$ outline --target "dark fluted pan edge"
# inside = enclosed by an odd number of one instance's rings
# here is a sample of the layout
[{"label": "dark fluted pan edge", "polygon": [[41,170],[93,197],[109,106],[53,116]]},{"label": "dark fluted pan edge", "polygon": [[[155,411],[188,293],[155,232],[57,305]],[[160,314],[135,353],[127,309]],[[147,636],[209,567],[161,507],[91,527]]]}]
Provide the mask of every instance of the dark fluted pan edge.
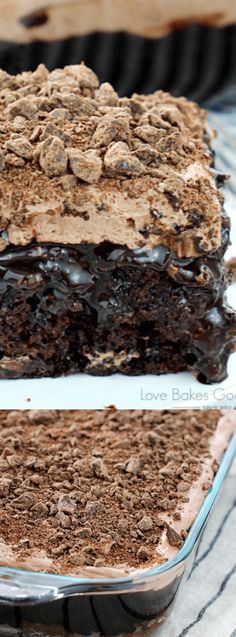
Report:
[{"label": "dark fluted pan edge", "polygon": [[236,25],[220,29],[191,25],[186,29],[174,32],[168,36],[157,40],[139,37],[125,33],[95,33],[87,36],[49,43],[35,42],[25,45],[16,45],[12,43],[0,43],[0,66],[11,73],[34,69],[40,62],[44,62],[50,69],[83,61],[98,74],[100,81],[110,81],[121,95],[129,95],[133,92],[142,92],[147,93],[159,89],[170,91],[175,95],[184,95],[205,105],[216,106],[220,103],[236,104]]}]

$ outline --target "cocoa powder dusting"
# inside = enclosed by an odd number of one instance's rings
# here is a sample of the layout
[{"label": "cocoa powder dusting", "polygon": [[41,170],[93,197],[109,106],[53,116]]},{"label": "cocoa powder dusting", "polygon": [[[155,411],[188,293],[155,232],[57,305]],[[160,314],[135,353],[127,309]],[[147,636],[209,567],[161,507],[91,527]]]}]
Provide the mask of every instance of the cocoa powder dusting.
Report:
[{"label": "cocoa powder dusting", "polygon": [[165,561],[158,548],[164,533],[169,546],[180,548],[186,535],[184,530],[177,533],[172,527],[173,520],[181,520],[182,505],[188,500],[188,491],[201,473],[201,464],[209,455],[209,439],[215,430],[219,419],[219,411],[117,411],[113,409],[105,411],[0,411],[0,544],[10,551],[10,563],[40,570],[68,574],[83,566],[140,567],[145,563],[156,564]]}]

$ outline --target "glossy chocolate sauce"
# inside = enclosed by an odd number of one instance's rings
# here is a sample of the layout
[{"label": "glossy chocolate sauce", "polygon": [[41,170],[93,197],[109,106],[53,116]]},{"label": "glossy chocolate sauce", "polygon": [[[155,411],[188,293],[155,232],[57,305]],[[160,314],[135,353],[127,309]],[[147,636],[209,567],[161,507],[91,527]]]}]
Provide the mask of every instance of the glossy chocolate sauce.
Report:
[{"label": "glossy chocolate sauce", "polygon": [[8,286],[15,286],[26,289],[36,289],[50,280],[55,290],[64,293],[70,288],[77,291],[83,296],[92,293],[97,281],[100,284],[118,269],[123,270],[128,269],[137,271],[138,267],[148,268],[158,274],[165,271],[170,277],[182,285],[215,289],[221,285],[222,277],[222,264],[219,260],[219,251],[204,257],[179,259],[164,246],[160,245],[152,250],[141,248],[131,250],[120,245],[113,245],[107,241],[97,246],[93,244],[67,245],[39,244],[31,245],[24,248],[16,248],[8,249],[0,254],[0,294],[4,294]]},{"label": "glossy chocolate sauce", "polygon": [[190,368],[206,383],[226,377],[226,364],[236,333],[235,313],[224,306],[223,296],[226,286],[223,257],[228,240],[228,220],[223,218],[222,231],[222,249],[197,258],[179,259],[165,247],[161,245],[152,250],[141,248],[134,250],[107,242],[100,244],[61,245],[51,244],[32,244],[23,248],[11,247],[0,254],[0,296],[1,300],[0,317],[0,372],[4,377],[28,375],[57,375],[79,371],[102,375],[118,371],[129,374],[162,373]]}]

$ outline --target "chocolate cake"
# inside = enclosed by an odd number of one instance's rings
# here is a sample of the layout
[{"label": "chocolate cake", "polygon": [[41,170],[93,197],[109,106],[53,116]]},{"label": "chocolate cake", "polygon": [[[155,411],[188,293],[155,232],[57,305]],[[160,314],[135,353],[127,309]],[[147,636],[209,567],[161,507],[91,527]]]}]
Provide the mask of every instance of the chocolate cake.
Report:
[{"label": "chocolate cake", "polygon": [[119,98],[110,84],[100,84],[94,72],[82,64],[48,72],[42,64],[34,71],[12,77],[2,70],[0,77],[0,295],[0,377],[49,376],[80,372],[102,375],[117,372],[132,374],[176,372],[191,369],[201,381],[209,383],[223,380],[226,376],[227,359],[234,346],[236,335],[235,313],[225,305],[224,296],[227,283],[223,259],[229,240],[229,221],[223,209],[223,199],[219,189],[226,177],[214,170],[214,156],[210,146],[212,133],[207,124],[206,113],[195,104],[160,91],[148,96],[134,95],[130,98]]},{"label": "chocolate cake", "polygon": [[174,0],[168,2],[164,0],[146,0],[145,4],[141,2],[137,5],[137,0],[113,0],[113,2],[103,2],[96,0],[51,0],[48,5],[42,0],[11,0],[10,5],[7,0],[3,0],[2,15],[0,26],[0,39],[6,41],[10,39],[19,42],[28,42],[32,40],[42,40],[63,39],[75,35],[84,35],[99,30],[104,32],[109,31],[128,31],[135,34],[151,37],[159,37],[193,22],[218,27],[236,22],[236,12],[235,3],[229,0],[201,0],[197,3],[184,0]]},{"label": "chocolate cake", "polygon": [[94,577],[124,576],[134,571],[159,565],[174,556],[181,547],[211,485],[221,457],[236,426],[236,412],[223,413],[217,410],[177,411],[108,411],[58,411],[0,412],[0,466],[2,474],[0,481],[0,564],[35,571]]}]

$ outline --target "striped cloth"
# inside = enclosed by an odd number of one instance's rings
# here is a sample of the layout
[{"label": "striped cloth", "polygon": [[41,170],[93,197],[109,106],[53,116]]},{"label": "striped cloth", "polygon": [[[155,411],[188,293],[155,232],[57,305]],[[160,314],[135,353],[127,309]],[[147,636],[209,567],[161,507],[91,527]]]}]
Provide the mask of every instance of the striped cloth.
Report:
[{"label": "striped cloth", "polygon": [[203,535],[195,561],[186,581],[182,584],[170,617],[157,633],[158,637],[214,637],[236,637],[236,506],[236,460],[227,478],[215,508]]}]

